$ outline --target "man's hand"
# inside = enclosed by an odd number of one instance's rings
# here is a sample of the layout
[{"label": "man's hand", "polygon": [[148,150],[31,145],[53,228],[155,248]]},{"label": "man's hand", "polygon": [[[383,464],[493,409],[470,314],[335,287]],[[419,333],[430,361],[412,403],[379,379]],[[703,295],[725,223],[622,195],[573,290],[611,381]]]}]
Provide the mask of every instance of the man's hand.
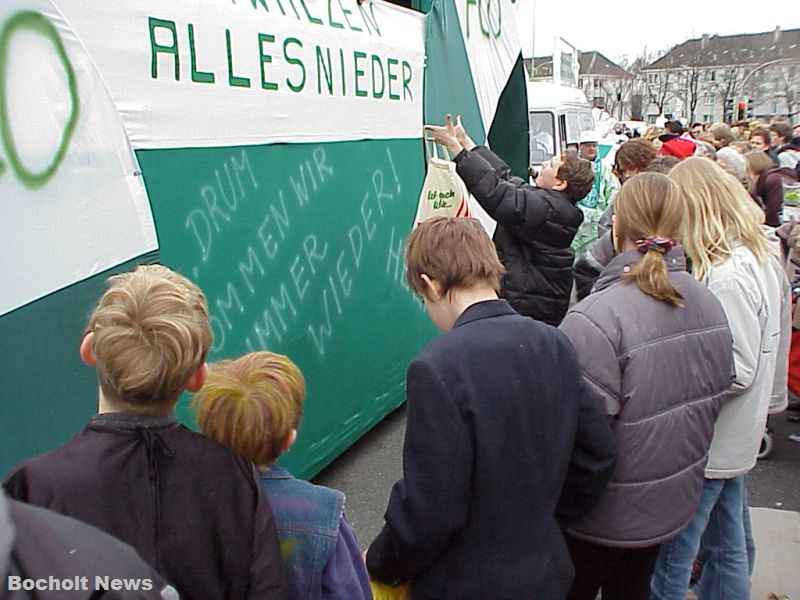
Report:
[{"label": "man's hand", "polygon": [[451,115],[447,114],[444,126],[429,125],[425,125],[424,128],[432,133],[432,137],[434,141],[446,147],[453,157],[460,153],[464,148],[457,135],[456,128],[453,124]]}]

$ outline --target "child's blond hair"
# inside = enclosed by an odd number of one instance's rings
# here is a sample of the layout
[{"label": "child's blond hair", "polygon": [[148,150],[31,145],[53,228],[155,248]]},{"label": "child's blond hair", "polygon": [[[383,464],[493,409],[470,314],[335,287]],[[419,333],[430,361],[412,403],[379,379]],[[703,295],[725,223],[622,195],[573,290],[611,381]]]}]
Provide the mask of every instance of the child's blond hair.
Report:
[{"label": "child's blond hair", "polygon": [[194,397],[193,404],[199,426],[206,435],[231,448],[254,463],[258,469],[264,470],[276,460],[286,448],[286,443],[292,430],[299,426],[306,390],[303,376],[297,365],[286,356],[266,351],[260,351],[247,354],[235,360],[214,363],[203,387]]},{"label": "child's blond hair", "polygon": [[155,412],[174,406],[187,382],[203,365],[212,342],[206,300],[199,288],[184,277],[161,265],[138,266],[135,271],[113,276],[108,281],[110,286],[100,299],[89,320],[88,331],[94,334],[92,345],[100,387],[105,397],[111,401],[121,401],[143,412]]},{"label": "child's blond hair", "polygon": [[690,157],[684,160],[671,171],[669,177],[677,185],[686,207],[683,232],[683,245],[687,255],[692,261],[692,273],[697,280],[702,281],[708,276],[712,268],[721,264],[730,258],[736,245],[740,243],[747,247],[761,264],[765,264],[769,256],[776,253],[761,227],[765,215],[736,179],[727,174],[720,166],[711,161],[697,157]]}]

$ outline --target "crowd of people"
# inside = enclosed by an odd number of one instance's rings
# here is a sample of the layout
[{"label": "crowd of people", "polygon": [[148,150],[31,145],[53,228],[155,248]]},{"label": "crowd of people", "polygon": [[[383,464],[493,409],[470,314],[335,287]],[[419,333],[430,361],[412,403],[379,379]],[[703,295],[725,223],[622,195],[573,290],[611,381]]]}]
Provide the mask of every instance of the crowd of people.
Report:
[{"label": "crowd of people", "polygon": [[[518,313],[554,324],[549,307],[559,301],[558,325],[573,345],[585,385],[605,411],[619,454],[611,477],[592,509],[570,522],[560,521],[575,571],[571,586],[560,596],[571,600],[612,599],[685,599],[696,565],[703,565],[696,587],[698,599],[748,599],[755,554],[747,503],[746,474],[755,466],[769,413],[786,409],[791,332],[791,279],[796,267],[787,261],[797,237],[795,221],[784,210],[786,190],[797,185],[795,150],[800,140],[785,123],[776,122],[768,129],[694,125],[687,131],[677,120],[621,143],[605,160],[598,155],[598,138],[589,132],[562,159],[544,164],[533,187],[509,175],[507,167],[487,149],[474,144],[459,123],[447,118],[444,126],[432,127],[436,138],[449,149],[471,194],[498,223],[494,241],[506,271],[500,293]],[[575,202],[569,190],[585,192],[587,181],[577,175],[590,167],[594,177],[587,195]],[[564,218],[571,203],[585,215],[578,223]],[[554,194],[565,207],[558,211],[542,200],[545,192],[551,205]],[[527,282],[523,297],[506,282]],[[555,271],[553,265],[571,263],[574,268]],[[608,167],[618,183],[606,185]],[[589,164],[562,168],[576,159]]]},{"label": "crowd of people", "polygon": [[[42,580],[79,593],[84,579],[103,576],[139,583],[69,597],[369,600],[375,585],[405,586],[411,599],[558,600],[685,600],[695,564],[703,565],[696,588],[699,600],[746,600],[755,557],[745,479],[755,464],[768,413],[786,409],[791,333],[790,261],[800,227],[784,213],[784,190],[797,183],[800,132],[783,123],[745,129],[747,140],[726,125],[684,127],[677,121],[621,144],[609,159],[598,155],[598,137],[587,131],[577,148],[543,165],[533,184],[514,175],[500,157],[472,140],[458,119],[429,127],[435,140],[448,148],[469,191],[497,224],[493,241],[475,219],[438,217],[421,223],[406,240],[407,281],[441,332],[417,355],[407,370],[407,427],[403,450],[403,476],[391,489],[382,530],[362,556],[341,492],[296,479],[275,462],[296,441],[305,395],[305,378],[291,358],[265,350],[207,365],[212,336],[206,299],[196,284],[164,266],[147,265],[113,277],[92,313],[78,352],[98,377],[98,413],[66,445],[17,465],[5,478],[0,499],[0,571],[18,585],[0,597],[29,598]],[[192,392],[199,433],[178,424],[173,409],[184,391]]]}]

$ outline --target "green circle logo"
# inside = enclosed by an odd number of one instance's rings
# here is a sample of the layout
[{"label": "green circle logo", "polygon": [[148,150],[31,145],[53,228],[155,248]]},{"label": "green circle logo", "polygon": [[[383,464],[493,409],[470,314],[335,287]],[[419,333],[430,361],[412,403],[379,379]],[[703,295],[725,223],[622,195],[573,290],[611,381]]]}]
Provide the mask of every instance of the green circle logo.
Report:
[{"label": "green circle logo", "polygon": [[[79,99],[75,74],[72,66],[68,59],[62,40],[52,23],[40,13],[32,11],[24,11],[15,14],[5,23],[0,33],[0,138],[10,166],[18,179],[27,187],[33,189],[40,188],[52,178],[63,160],[77,123],[79,112]],[[19,31],[27,31],[32,32],[44,38],[52,44],[60,61],[66,76],[71,102],[71,109],[58,146],[51,162],[46,168],[37,172],[27,168],[18,154],[9,118],[7,102],[9,51],[12,36]],[[5,169],[0,161],[0,174]]]}]

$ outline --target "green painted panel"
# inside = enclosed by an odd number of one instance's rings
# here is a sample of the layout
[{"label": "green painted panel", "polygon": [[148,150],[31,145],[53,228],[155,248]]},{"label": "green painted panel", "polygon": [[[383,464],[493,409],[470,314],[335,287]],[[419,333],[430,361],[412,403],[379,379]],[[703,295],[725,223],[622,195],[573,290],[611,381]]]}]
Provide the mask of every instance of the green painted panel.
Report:
[{"label": "green painted panel", "polygon": [[89,314],[105,288],[105,280],[113,273],[130,270],[135,264],[156,262],[156,254],[149,254],[54,293],[3,316],[0,320],[0,382],[0,421],[3,433],[0,472],[5,473],[16,463],[52,449],[68,440],[95,414],[97,405],[97,384],[93,369],[86,367],[79,358],[78,349]]},{"label": "green painted panel", "polygon": [[461,115],[464,126],[476,142],[482,142],[486,135],[481,116],[455,3],[451,0],[431,0],[426,36],[426,53],[427,57],[424,82],[424,121],[429,124],[443,124],[445,114]]},{"label": "green painted panel", "polygon": [[507,84],[500,97],[494,119],[488,135],[489,144],[493,151],[503,158],[509,166],[514,174],[524,179],[528,178],[529,156],[527,97],[526,80],[521,53],[518,57]]},{"label": "green painted panel", "polygon": [[[162,261],[196,281],[208,296],[215,341],[210,360],[234,357],[260,348],[288,354],[306,375],[308,394],[298,442],[280,462],[298,476],[311,477],[404,400],[405,371],[409,361],[434,333],[422,306],[406,286],[402,247],[413,220],[423,174],[422,144],[419,139],[235,147],[228,148],[137,151],[156,223]],[[184,422],[192,422],[185,398],[178,413]]]}]

